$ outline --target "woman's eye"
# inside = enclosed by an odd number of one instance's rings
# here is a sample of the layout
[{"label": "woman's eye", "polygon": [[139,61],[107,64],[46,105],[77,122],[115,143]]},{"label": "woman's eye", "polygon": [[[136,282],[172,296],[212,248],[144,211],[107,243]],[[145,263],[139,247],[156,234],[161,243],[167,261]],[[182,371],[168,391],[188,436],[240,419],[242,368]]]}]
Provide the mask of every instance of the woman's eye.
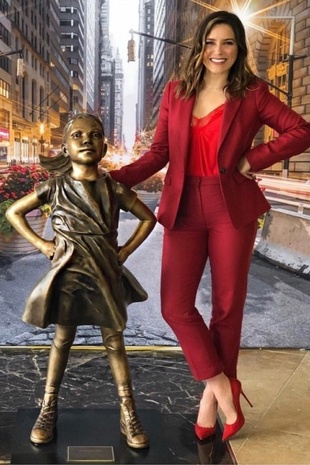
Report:
[{"label": "woman's eye", "polygon": [[[232,40],[230,40],[223,42],[222,45],[233,45],[236,43]],[[206,41],[206,46],[210,46],[215,45],[215,42],[211,41]]]}]

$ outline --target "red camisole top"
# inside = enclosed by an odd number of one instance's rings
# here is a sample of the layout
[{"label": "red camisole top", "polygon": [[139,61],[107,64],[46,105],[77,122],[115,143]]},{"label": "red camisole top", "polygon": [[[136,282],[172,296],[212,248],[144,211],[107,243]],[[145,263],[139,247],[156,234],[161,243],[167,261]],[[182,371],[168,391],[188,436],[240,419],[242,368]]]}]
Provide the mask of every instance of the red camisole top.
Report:
[{"label": "red camisole top", "polygon": [[217,160],[218,146],[224,106],[225,104],[223,104],[204,117],[198,118],[193,115],[191,124],[192,128],[192,134],[190,154],[187,170],[187,174],[191,176],[214,176],[219,175]]}]

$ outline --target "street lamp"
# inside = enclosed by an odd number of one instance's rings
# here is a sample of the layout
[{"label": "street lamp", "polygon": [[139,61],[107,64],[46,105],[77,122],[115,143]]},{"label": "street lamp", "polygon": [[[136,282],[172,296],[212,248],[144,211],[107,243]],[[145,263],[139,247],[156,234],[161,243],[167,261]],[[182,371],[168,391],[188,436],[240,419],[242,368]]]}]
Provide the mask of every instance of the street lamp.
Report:
[{"label": "street lamp", "polygon": [[128,62],[133,61],[135,61],[135,42],[133,38],[133,34],[139,35],[145,37],[160,41],[174,45],[177,45],[184,48],[190,49],[191,47],[187,45],[173,40],[167,39],[161,37],[157,37],[153,35],[137,31],[135,31],[131,29],[129,32],[131,34],[131,38],[128,42],[127,51],[128,49]]},{"label": "street lamp", "polygon": [[25,66],[23,58],[23,50],[21,49],[17,50],[16,50],[8,52],[0,52],[0,57],[6,57],[12,55],[19,54],[19,58],[17,60],[17,68],[16,73],[17,77],[21,76],[22,77],[24,76],[25,70]]},{"label": "street lamp", "polygon": [[40,150],[42,155],[44,155],[44,147],[45,139],[43,138],[44,132],[44,123],[41,123],[40,126],[40,139],[38,141],[40,144]]}]

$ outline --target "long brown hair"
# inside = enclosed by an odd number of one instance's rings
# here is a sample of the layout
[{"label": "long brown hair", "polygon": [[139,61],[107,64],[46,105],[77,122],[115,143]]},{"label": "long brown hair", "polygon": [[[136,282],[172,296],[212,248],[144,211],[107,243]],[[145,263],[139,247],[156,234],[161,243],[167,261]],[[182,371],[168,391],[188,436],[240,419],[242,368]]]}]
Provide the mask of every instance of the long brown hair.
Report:
[{"label": "long brown hair", "polygon": [[249,66],[247,58],[248,52],[244,27],[238,16],[233,13],[226,11],[217,11],[206,16],[199,25],[194,38],[194,44],[182,73],[180,82],[176,89],[176,95],[186,99],[202,90],[204,83],[204,74],[206,71],[203,62],[203,56],[205,48],[206,40],[214,26],[220,24],[228,24],[233,30],[238,48],[237,58],[229,72],[228,80],[228,84],[225,89],[228,96],[232,98],[243,97],[250,84],[256,81],[257,78]]}]

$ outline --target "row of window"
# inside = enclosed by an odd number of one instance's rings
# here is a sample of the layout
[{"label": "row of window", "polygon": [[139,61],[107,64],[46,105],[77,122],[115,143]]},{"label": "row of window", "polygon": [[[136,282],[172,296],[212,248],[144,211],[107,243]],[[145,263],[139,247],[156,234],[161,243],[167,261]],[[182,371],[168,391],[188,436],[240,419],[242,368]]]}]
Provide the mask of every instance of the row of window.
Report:
[{"label": "row of window", "polygon": [[11,35],[10,33],[1,22],[0,24],[0,35],[1,39],[5,44],[9,46],[11,42]]},{"label": "row of window", "polygon": [[0,56],[0,68],[7,72],[7,73],[11,73],[11,62],[8,57],[4,56]]},{"label": "row of window", "polygon": [[77,27],[79,24],[80,23],[76,20],[60,20],[60,26],[71,27]]},{"label": "row of window", "polygon": [[11,87],[8,83],[1,79],[0,80],[0,94],[2,97],[9,98],[11,89]]},{"label": "row of window", "polygon": [[7,14],[8,14],[9,9],[9,5],[7,1],[8,0],[0,0],[0,11],[6,15]]},{"label": "row of window", "polygon": [[46,0],[43,2],[40,0],[21,0],[21,9],[24,14],[28,17],[29,13],[29,10],[33,11],[38,11],[41,16],[45,15],[44,14],[44,5],[48,10],[50,7],[50,0]]},{"label": "row of window", "polygon": [[60,7],[60,11],[64,13],[69,13],[73,14],[74,13],[78,13],[78,12],[77,8],[71,7]]}]

